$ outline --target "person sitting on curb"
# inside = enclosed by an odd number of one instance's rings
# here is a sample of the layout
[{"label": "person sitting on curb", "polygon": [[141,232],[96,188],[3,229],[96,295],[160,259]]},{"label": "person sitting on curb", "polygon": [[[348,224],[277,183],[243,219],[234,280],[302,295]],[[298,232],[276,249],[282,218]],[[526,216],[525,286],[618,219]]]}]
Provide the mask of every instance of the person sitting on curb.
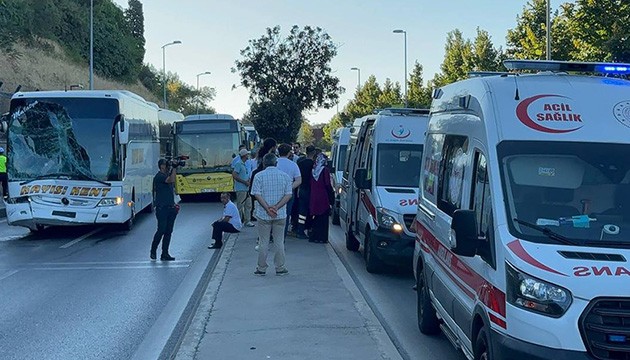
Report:
[{"label": "person sitting on curb", "polygon": [[221,201],[224,205],[223,217],[212,224],[213,230],[212,238],[216,241],[213,245],[208,247],[210,249],[220,249],[223,244],[222,238],[223,236],[223,232],[232,233],[239,233],[242,225],[238,209],[234,203],[230,200],[230,194],[225,192],[221,194]]}]

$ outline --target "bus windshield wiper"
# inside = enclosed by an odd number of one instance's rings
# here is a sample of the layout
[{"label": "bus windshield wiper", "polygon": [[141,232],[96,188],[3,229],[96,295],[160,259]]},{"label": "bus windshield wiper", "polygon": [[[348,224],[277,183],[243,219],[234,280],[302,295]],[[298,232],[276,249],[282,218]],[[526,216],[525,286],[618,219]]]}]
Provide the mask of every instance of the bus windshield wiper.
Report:
[{"label": "bus windshield wiper", "polygon": [[516,218],[512,219],[521,225],[534,229],[539,231],[551,239],[555,240],[560,243],[567,245],[577,245],[576,243],[568,238],[553,231],[547,228]]},{"label": "bus windshield wiper", "polygon": [[111,183],[96,179],[86,175],[82,174],[58,173],[47,174],[38,176],[30,180],[26,181],[20,183],[20,185],[25,185],[38,180],[51,179],[58,179],[65,178],[70,179],[87,180],[97,182],[107,186],[111,186]]}]

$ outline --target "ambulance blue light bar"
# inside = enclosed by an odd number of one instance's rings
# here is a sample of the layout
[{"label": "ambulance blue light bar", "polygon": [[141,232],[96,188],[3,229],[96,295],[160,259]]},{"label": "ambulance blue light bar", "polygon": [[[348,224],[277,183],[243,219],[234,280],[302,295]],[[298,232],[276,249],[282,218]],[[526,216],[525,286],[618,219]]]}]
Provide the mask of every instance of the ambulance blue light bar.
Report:
[{"label": "ambulance blue light bar", "polygon": [[620,63],[577,62],[571,61],[536,60],[505,60],[503,63],[508,70],[526,70],[543,71],[566,72],[584,72],[595,73],[618,74],[626,75],[630,74],[630,64]]}]

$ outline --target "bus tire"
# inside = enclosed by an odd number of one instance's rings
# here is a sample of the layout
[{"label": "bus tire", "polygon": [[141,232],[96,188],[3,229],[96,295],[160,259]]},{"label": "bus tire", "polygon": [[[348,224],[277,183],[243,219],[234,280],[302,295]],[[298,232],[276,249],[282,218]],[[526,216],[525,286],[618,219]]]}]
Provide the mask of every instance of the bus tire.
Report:
[{"label": "bus tire", "polygon": [[374,254],[374,245],[370,238],[370,230],[366,228],[365,238],[364,253],[366,265],[366,270],[370,273],[374,274],[383,272],[384,265],[380,259]]},{"label": "bus tire", "polygon": [[29,228],[30,232],[34,233],[35,234],[42,232],[45,228],[45,226],[41,224],[35,224],[35,226]]},{"label": "bus tire", "polygon": [[417,312],[417,321],[420,332],[426,335],[434,335],[440,333],[440,323],[437,317],[435,309],[431,303],[429,292],[426,286],[425,277],[421,263],[419,263],[416,273]]},{"label": "bus tire", "polygon": [[123,230],[128,232],[132,230],[134,226],[135,222],[135,212],[133,208],[131,210],[131,217],[124,223],[123,224]]},{"label": "bus tire", "polygon": [[360,243],[359,242],[352,233],[352,229],[348,229],[350,230],[346,233],[346,249],[352,252],[356,252],[358,251],[360,247]]}]

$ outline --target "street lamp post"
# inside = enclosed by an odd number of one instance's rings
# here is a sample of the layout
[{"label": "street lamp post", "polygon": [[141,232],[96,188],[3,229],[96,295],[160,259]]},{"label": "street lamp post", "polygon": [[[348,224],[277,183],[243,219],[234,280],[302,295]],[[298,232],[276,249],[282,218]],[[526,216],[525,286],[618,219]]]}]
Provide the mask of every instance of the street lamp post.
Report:
[{"label": "street lamp post", "polygon": [[[196,75],[197,81],[197,92],[199,92],[199,77],[203,75],[209,75],[212,73],[208,71],[201,73]],[[196,109],[196,113],[199,114],[199,104],[200,100],[199,99],[199,94],[197,94]]]},{"label": "street lamp post", "polygon": [[361,86],[361,80],[360,73],[360,69],[356,67],[353,67],[349,70],[353,71],[357,71],[358,75],[357,91],[359,91]]},{"label": "street lamp post", "polygon": [[199,91],[199,77],[205,75],[209,75],[212,73],[208,71],[201,73],[196,75],[197,83],[197,91]]},{"label": "street lamp post", "polygon": [[397,29],[392,31],[394,32],[392,33],[397,33],[397,34],[401,33],[404,34],[404,70],[405,74],[404,79],[404,95],[405,107],[409,106],[408,105],[407,90],[407,37],[407,33],[405,30]]},{"label": "street lamp post", "polygon": [[93,57],[93,0],[91,0],[90,3],[90,55],[89,76],[89,89],[92,90],[94,89],[93,76],[93,62],[94,64]]},{"label": "street lamp post", "polygon": [[550,4],[551,0],[547,0],[546,3],[546,58],[547,60],[551,60],[551,23]]},{"label": "street lamp post", "polygon": [[181,44],[181,41],[177,40],[166,44],[162,46],[163,54],[163,105],[164,109],[167,109],[167,100],[166,83],[167,79],[166,78],[165,57],[165,48],[171,45]]}]

